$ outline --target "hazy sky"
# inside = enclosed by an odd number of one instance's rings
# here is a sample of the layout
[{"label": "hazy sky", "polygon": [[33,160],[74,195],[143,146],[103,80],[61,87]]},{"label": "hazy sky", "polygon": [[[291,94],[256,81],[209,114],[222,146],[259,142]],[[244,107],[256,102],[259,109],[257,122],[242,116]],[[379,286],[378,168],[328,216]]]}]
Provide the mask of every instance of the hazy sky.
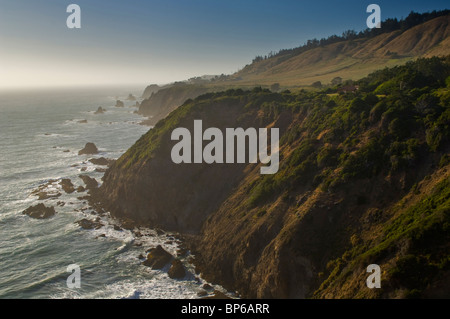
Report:
[{"label": "hazy sky", "polygon": [[[383,19],[390,17],[405,18],[411,11],[422,12],[450,8],[448,0],[417,1],[413,0],[378,1],[346,0],[257,0],[106,0],[0,0],[0,88],[39,86],[61,86],[103,84],[136,84],[165,83],[205,74],[230,74],[245,66],[257,55],[264,55],[272,51],[299,46],[309,39],[326,37],[333,34],[339,34],[348,29],[359,31],[366,28],[367,6],[372,3],[380,4]],[[81,6],[81,29],[68,29],[66,25],[66,8],[71,2]]]}]

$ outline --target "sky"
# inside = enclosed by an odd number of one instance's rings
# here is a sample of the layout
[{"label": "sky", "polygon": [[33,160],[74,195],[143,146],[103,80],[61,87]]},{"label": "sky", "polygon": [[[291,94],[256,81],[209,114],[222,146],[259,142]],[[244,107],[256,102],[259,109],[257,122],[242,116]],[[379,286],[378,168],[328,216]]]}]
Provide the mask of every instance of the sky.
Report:
[{"label": "sky", "polygon": [[[366,29],[367,6],[372,3],[380,5],[382,19],[406,17],[411,11],[425,12],[450,8],[449,1],[433,0],[422,1],[410,0],[373,0],[369,1],[359,0],[181,0],[39,0],[0,0],[0,89],[38,87],[106,85],[145,85],[153,83],[161,84],[183,80],[196,76],[234,73],[250,62],[256,56],[300,46],[310,39],[327,37],[351,29],[358,31]],[[69,29],[66,24],[67,17],[71,14],[66,12],[67,6],[73,3],[81,7],[81,29]]]}]

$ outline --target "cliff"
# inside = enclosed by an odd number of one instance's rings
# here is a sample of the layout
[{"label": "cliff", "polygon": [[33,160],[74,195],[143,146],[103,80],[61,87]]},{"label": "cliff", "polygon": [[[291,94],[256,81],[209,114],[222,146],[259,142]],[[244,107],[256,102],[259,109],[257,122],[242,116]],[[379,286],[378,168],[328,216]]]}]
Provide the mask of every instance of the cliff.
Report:
[{"label": "cliff", "polygon": [[[259,88],[250,91],[236,90],[205,94],[186,102],[159,122],[106,171],[103,184],[96,195],[98,200],[118,218],[133,220],[137,223],[179,232],[184,235],[195,256],[196,267],[206,279],[237,291],[245,297],[272,298],[403,298],[407,297],[448,296],[449,261],[450,183],[449,176],[450,60],[431,58],[376,72],[357,82],[359,90],[354,93],[342,94],[330,91],[308,92],[304,91],[275,93]],[[204,127],[230,128],[277,127],[280,131],[280,169],[275,175],[260,175],[259,164],[173,164],[170,155],[175,142],[169,138],[175,128],[184,127],[192,131],[194,119],[202,119]],[[382,288],[373,290],[365,287],[366,269],[369,264],[380,264],[382,271]]]},{"label": "cliff", "polygon": [[181,82],[176,83],[160,89],[152,93],[149,97],[142,101],[138,113],[149,118],[145,123],[149,125],[153,125],[166,116],[185,101],[196,97],[200,95],[213,90],[212,88],[207,88],[200,85],[189,84]]},{"label": "cliff", "polygon": [[155,84],[152,84],[148,86],[144,89],[144,91],[141,97],[141,98],[146,99],[147,99],[153,94],[160,90],[162,87],[159,86]]}]

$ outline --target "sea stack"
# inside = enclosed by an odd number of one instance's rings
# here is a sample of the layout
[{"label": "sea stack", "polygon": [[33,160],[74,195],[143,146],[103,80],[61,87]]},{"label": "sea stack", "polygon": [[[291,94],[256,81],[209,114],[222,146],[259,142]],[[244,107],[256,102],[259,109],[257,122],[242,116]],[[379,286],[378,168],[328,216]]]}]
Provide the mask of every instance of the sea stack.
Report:
[{"label": "sea stack", "polygon": [[100,105],[100,107],[98,107],[97,111],[94,112],[94,114],[102,114],[107,110],[103,109]]},{"label": "sea stack", "polygon": [[98,150],[95,144],[93,143],[88,142],[83,149],[78,152],[78,155],[89,154],[97,154],[98,152]]},{"label": "sea stack", "polygon": [[24,211],[23,210],[23,214],[25,214],[33,218],[38,219],[45,219],[53,216],[56,214],[55,210],[53,206],[49,207],[47,207],[43,204],[41,203],[34,206],[31,206]]},{"label": "sea stack", "polygon": [[127,98],[127,100],[131,101],[135,101],[136,99],[136,97],[130,93]]}]

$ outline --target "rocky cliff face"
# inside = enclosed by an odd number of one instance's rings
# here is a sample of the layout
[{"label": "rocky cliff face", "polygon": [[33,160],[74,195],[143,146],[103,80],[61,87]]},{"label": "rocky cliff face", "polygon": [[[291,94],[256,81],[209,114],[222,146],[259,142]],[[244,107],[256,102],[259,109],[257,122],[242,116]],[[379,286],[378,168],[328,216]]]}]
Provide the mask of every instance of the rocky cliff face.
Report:
[{"label": "rocky cliff face", "polygon": [[[184,127],[193,132],[194,119],[202,119],[204,127],[217,127],[225,132],[225,127],[232,127],[237,124],[243,127],[253,127],[259,124],[260,119],[255,112],[251,112],[245,117],[240,120],[236,120],[242,113],[245,103],[238,100],[209,103],[205,100],[205,106],[199,108],[191,102],[181,106],[177,113],[170,115],[140,139],[133,148],[129,151],[106,172],[104,179],[103,193],[106,199],[105,203],[111,203],[109,209],[117,216],[124,216],[165,229],[184,232],[198,232],[204,219],[217,209],[218,205],[225,200],[231,190],[243,178],[245,165],[237,164],[221,164],[217,165],[199,164],[173,164],[171,157],[171,150],[177,141],[172,141],[170,136],[173,129],[177,127]],[[151,152],[145,150],[150,142],[155,144]],[[143,157],[144,152],[149,153]],[[179,117],[179,113],[184,114]]]},{"label": "rocky cliff face", "polygon": [[152,84],[148,86],[144,89],[144,91],[141,97],[141,98],[146,99],[147,99],[153,94],[160,90],[163,87],[159,87],[161,86],[154,84]]},{"label": "rocky cliff face", "polygon": [[[139,113],[150,118],[145,124],[153,125],[166,116],[180,105],[189,99],[195,98],[200,95],[213,90],[212,88],[207,88],[202,86],[184,83],[176,83],[166,87],[151,91],[154,92],[144,100],[142,102],[139,108]],[[145,91],[149,93],[150,89]]]},{"label": "rocky cliff face", "polygon": [[[248,297],[269,298],[339,297],[392,298],[418,296],[444,296],[449,291],[444,288],[449,277],[449,222],[450,188],[449,135],[449,62],[437,59],[422,60],[391,70],[383,70],[359,81],[359,92],[346,94],[272,92],[259,89],[248,91],[236,90],[202,95],[178,108],[137,141],[105,174],[98,198],[115,216],[134,220],[140,223],[183,233],[196,257],[196,266],[208,280],[219,283]],[[174,128],[184,127],[192,131],[194,119],[203,119],[203,126],[221,128],[276,127],[280,129],[280,170],[274,175],[260,175],[259,164],[173,164],[169,155],[175,142],[169,139]],[[373,290],[366,287],[366,266],[379,263],[383,270],[382,289]],[[378,98],[373,91],[384,92]]]}]

